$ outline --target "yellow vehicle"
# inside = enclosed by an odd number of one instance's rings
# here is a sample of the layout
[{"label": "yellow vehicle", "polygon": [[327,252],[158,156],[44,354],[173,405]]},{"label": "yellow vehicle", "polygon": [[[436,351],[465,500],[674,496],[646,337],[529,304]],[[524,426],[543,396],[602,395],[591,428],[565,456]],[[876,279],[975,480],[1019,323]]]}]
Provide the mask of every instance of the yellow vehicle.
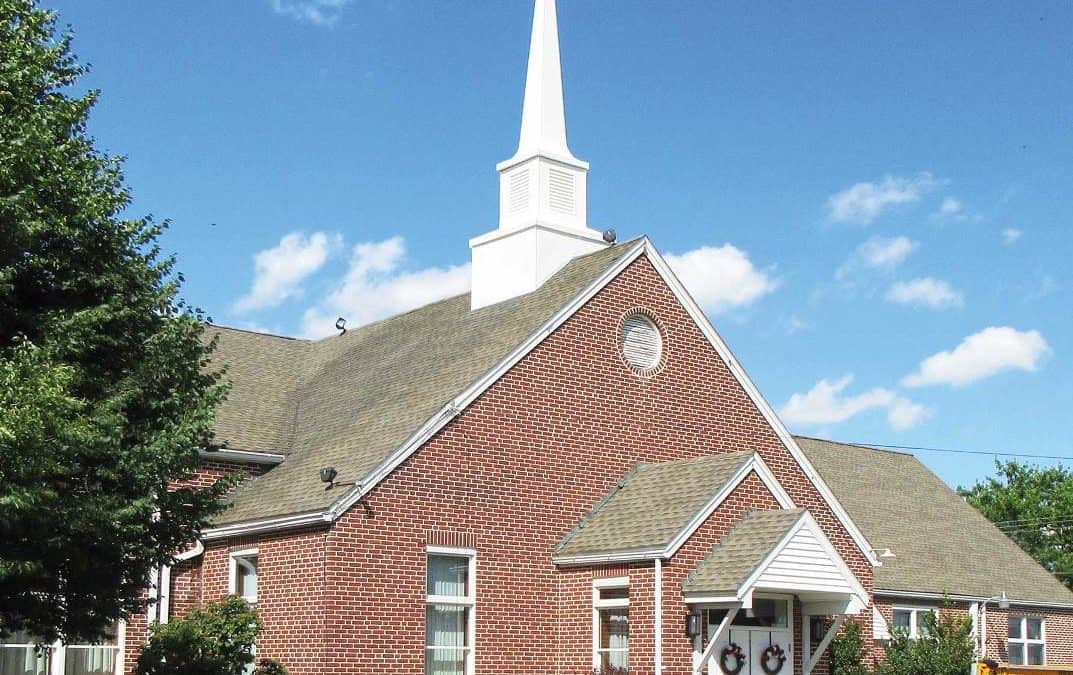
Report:
[{"label": "yellow vehicle", "polygon": [[1000,665],[993,661],[985,661],[977,663],[977,675],[1032,675],[1044,673],[1068,675],[1073,675],[1073,665],[1024,666],[1006,665]]}]

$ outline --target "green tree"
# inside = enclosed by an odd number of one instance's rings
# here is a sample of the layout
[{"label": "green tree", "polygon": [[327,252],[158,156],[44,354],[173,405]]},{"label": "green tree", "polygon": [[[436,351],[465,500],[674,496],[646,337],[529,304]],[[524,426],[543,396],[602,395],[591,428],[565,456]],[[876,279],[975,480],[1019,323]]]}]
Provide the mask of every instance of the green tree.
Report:
[{"label": "green tree", "polygon": [[[230,596],[222,601],[192,612],[167,624],[154,624],[150,630],[150,639],[139,656],[135,671],[136,675],[242,675],[254,661],[253,647],[261,626],[256,611],[245,601],[234,596]],[[254,671],[255,675],[285,675],[285,670],[276,662],[264,659]]]},{"label": "green tree", "polygon": [[853,620],[849,620],[844,625],[844,629],[831,641],[830,655],[831,671],[832,675],[867,675],[869,671],[864,664],[865,655],[864,650],[864,644],[861,634],[860,624]]},{"label": "green tree", "polygon": [[124,216],[131,199],[121,171],[121,159],[98,153],[85,127],[98,92],[77,93],[73,90],[85,70],[71,53],[71,35],[57,33],[54,14],[38,8],[35,0],[0,0],[0,447],[0,634],[22,629],[43,639],[96,640],[110,623],[141,608],[140,595],[151,567],[168,562],[219,511],[229,480],[203,491],[168,488],[191,476],[198,463],[198,448],[208,447],[215,408],[226,393],[219,374],[206,368],[214,344],[204,339],[204,318],[177,297],[182,275],[174,274],[174,259],[162,254],[157,243],[165,223]]},{"label": "green tree", "polygon": [[1061,466],[1037,467],[1011,461],[996,463],[997,475],[980,482],[970,488],[962,488],[958,491],[967,501],[1003,530],[1027,553],[1066,584],[1073,589],[1073,472]]},{"label": "green tree", "polygon": [[973,663],[974,651],[971,620],[966,616],[948,615],[939,620],[931,611],[923,614],[923,634],[917,639],[910,639],[904,630],[896,630],[888,647],[886,655],[876,671],[877,675],[963,675],[969,671]]}]

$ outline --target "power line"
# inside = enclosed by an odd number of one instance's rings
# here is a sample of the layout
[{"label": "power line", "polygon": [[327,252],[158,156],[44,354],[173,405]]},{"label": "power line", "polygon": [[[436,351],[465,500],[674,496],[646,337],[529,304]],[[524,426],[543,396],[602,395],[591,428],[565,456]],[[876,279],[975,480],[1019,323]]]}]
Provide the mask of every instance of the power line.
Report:
[{"label": "power line", "polygon": [[1037,459],[1063,460],[1073,462],[1073,456],[1065,456],[997,451],[955,449],[925,446],[914,446],[887,444],[868,443],[851,443],[849,444],[881,449],[887,449],[958,454],[1011,457]]}]

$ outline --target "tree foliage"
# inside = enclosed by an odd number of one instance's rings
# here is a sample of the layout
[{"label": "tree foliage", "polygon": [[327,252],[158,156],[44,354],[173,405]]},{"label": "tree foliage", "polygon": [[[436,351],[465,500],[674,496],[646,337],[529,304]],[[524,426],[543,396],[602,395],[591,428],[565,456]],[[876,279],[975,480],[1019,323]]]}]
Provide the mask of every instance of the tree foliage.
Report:
[{"label": "tree foliage", "polygon": [[895,630],[885,656],[876,671],[877,675],[963,675],[970,670],[974,657],[971,620],[967,617],[950,614],[940,619],[929,611],[923,615],[922,635],[916,639],[910,639],[904,630]]},{"label": "tree foliage", "polygon": [[[253,647],[261,626],[256,611],[241,598],[230,596],[220,602],[208,605],[204,610],[194,610],[183,617],[166,624],[154,624],[150,630],[150,639],[137,660],[135,675],[242,675],[254,660]],[[277,662],[265,659],[253,671],[255,675],[286,675],[286,670]]]},{"label": "tree foliage", "polygon": [[1073,473],[1064,467],[1037,467],[1011,461],[996,463],[997,475],[959,492],[965,499],[993,522],[1000,524],[1003,530],[1025,551],[1067,585],[1073,588]]},{"label": "tree foliage", "polygon": [[844,628],[831,642],[830,653],[831,675],[867,675],[869,671],[864,664],[865,660],[864,642],[861,636],[860,624],[853,620],[849,620],[844,624]]},{"label": "tree foliage", "polygon": [[157,241],[166,223],[125,216],[131,195],[124,183],[120,159],[97,152],[85,126],[98,92],[73,92],[85,69],[71,53],[71,35],[57,33],[54,14],[38,8],[35,0],[0,0],[0,543],[0,634],[22,629],[43,639],[97,639],[111,622],[140,609],[139,597],[151,567],[168,562],[219,511],[226,480],[206,491],[167,488],[193,475],[200,447],[208,447],[214,410],[226,392],[219,375],[205,368],[214,343],[203,339],[204,318],[181,301],[174,259],[161,254]]}]

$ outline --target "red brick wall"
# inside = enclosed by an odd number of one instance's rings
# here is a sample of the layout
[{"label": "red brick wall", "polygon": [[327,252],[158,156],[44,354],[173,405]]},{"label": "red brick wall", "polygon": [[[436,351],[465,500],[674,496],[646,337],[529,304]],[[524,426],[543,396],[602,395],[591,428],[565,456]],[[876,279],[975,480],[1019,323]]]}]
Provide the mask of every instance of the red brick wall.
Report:
[{"label": "red brick wall", "polygon": [[[1073,664],[1073,610],[1045,609],[1013,606],[1008,610],[998,609],[996,601],[987,604],[987,657],[1002,662],[1008,662],[1007,648],[1009,615],[1018,615],[1044,618],[1045,623],[1046,659],[1049,665]],[[933,600],[913,600],[876,597],[875,605],[891,627],[893,607],[940,607],[941,616],[950,614],[969,617],[970,602],[943,603]],[[878,645],[874,656],[877,663],[884,654],[883,645]]]},{"label": "red brick wall", "polygon": [[[587,673],[591,663],[591,572],[559,571],[550,563],[555,544],[633,464],[749,449],[759,452],[797,503],[809,508],[867,588],[871,586],[871,568],[725,366],[644,258],[616,279],[368,496],[368,508],[355,508],[338,521],[328,536],[327,587],[339,591],[327,621],[332,649],[324,673],[423,673],[425,531],[434,528],[473,533],[477,550],[477,670],[498,673],[555,667],[557,673]],[[646,307],[658,317],[665,331],[666,368],[650,379],[641,378],[624,366],[618,351],[618,324],[624,313],[635,307]],[[651,646],[644,647],[644,628],[636,629],[640,674],[651,669]],[[642,589],[652,583],[640,574],[630,595],[641,593],[630,612],[647,621]],[[578,608],[561,601],[561,616],[551,600],[578,593],[582,601]],[[668,608],[682,595],[669,578],[664,586]],[[665,635],[675,632],[677,614],[668,611]],[[679,644],[668,656],[680,664],[684,651]],[[669,576],[680,581],[684,565]]]},{"label": "red brick wall", "polygon": [[[319,539],[280,537],[276,549],[261,542],[261,593],[281,600],[263,604],[263,617],[274,637],[261,642],[260,654],[281,658],[293,675],[383,673],[418,675],[424,671],[425,547],[430,529],[471,540],[477,550],[477,670],[482,673],[588,673],[591,665],[591,570],[558,570],[551,562],[555,544],[632,465],[746,449],[758,451],[797,504],[808,508],[867,589],[872,585],[871,568],[774,433],[646,259],[640,258],[382,483]],[[651,378],[641,378],[624,365],[618,351],[618,325],[624,313],[639,306],[649,309],[663,326],[667,367]],[[681,632],[681,581],[687,557],[698,558],[733,518],[720,514],[677,561],[671,561],[664,587],[667,673],[682,673],[688,650]],[[631,615],[651,626],[651,565],[632,568]],[[227,588],[217,580],[227,561],[221,546],[206,553],[202,586],[216,594]],[[637,673],[652,672],[650,633],[640,622],[634,630]],[[771,505],[750,480],[740,499]],[[296,569],[273,562],[275,555],[285,556]],[[320,651],[310,635],[320,626]]]}]

